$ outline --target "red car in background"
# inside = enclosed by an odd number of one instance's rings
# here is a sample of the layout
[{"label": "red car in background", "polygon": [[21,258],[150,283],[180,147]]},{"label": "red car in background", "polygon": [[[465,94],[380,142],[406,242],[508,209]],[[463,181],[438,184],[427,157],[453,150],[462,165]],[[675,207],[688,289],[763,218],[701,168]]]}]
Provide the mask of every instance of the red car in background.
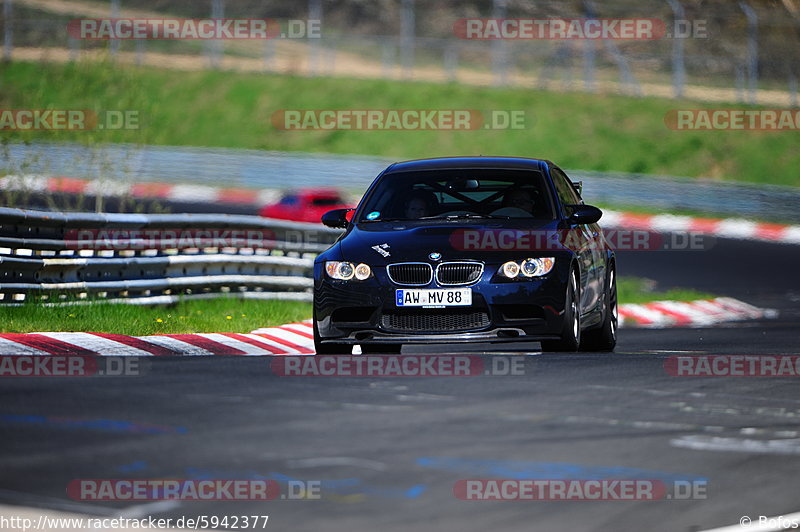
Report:
[{"label": "red car in background", "polygon": [[315,223],[319,223],[322,214],[333,209],[346,208],[352,207],[338,190],[319,188],[315,189],[303,189],[287,193],[276,203],[264,206],[258,214],[263,217]]}]

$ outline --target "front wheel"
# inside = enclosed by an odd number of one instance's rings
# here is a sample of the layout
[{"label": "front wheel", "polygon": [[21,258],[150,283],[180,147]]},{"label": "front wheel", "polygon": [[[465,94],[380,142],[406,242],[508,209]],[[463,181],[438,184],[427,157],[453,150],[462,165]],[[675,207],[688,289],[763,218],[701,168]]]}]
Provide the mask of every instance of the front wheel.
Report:
[{"label": "front wheel", "polygon": [[348,344],[336,343],[319,343],[315,342],[315,353],[318,355],[348,355],[352,354],[352,346]]},{"label": "front wheel", "polygon": [[608,277],[607,288],[605,295],[605,314],[603,322],[599,328],[585,332],[580,346],[582,351],[590,351],[609,352],[614,350],[616,343],[616,338],[618,323],[618,313],[617,290],[615,270],[612,266],[609,271]]},{"label": "front wheel", "polygon": [[565,352],[576,352],[581,343],[580,314],[579,306],[580,296],[579,284],[577,280],[577,272],[573,271],[570,275],[570,280],[568,284],[565,302],[564,318],[561,336],[560,340],[549,340],[541,342],[542,351]]},{"label": "front wheel", "polygon": [[352,354],[352,346],[348,344],[338,343],[322,343],[318,330],[316,316],[314,316],[313,323],[313,330],[315,353],[319,355],[348,355]]}]

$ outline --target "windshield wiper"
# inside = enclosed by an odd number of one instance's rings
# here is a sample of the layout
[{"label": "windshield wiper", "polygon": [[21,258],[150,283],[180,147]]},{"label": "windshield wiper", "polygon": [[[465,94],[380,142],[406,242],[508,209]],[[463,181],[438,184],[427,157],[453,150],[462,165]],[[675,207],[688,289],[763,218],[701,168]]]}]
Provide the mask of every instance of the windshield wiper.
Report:
[{"label": "windshield wiper", "polygon": [[465,217],[472,218],[477,218],[498,219],[511,219],[511,217],[506,215],[486,214],[471,214],[473,215],[468,215]]},{"label": "windshield wiper", "polygon": [[431,216],[418,218],[422,220],[433,219],[449,219],[453,220],[460,219],[502,219],[506,220],[512,217],[504,215],[484,214],[470,213],[468,214],[459,214],[443,216]]},{"label": "windshield wiper", "polygon": [[370,220],[362,220],[358,223],[396,222],[411,222],[421,220],[434,220],[438,219],[445,220],[470,219],[500,219],[507,220],[512,218],[509,216],[503,215],[485,214],[469,213],[467,214],[460,214],[444,216],[440,215],[432,216],[427,216],[416,218],[403,218],[399,217],[389,218],[381,218]]}]

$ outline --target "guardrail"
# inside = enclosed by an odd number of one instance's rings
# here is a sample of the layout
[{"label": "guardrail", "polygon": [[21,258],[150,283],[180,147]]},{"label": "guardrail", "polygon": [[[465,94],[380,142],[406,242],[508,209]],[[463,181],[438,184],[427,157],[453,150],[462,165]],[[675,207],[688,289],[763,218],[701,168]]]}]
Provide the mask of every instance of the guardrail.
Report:
[{"label": "guardrail", "polygon": [[[245,212],[231,210],[234,204],[225,201],[218,195],[219,175],[226,175],[226,186],[252,190],[252,205],[262,205],[272,200],[281,189],[301,187],[335,187],[358,194],[365,190],[377,174],[394,161],[370,156],[269,152],[239,149],[107,144],[98,147],[67,143],[34,142],[29,144],[11,143],[4,148],[8,155],[0,156],[9,170],[9,175],[0,178],[0,191],[37,191],[47,195],[48,176],[68,176],[85,178],[92,182],[86,188],[78,187],[85,196],[109,198],[129,196],[140,200],[134,189],[162,191],[170,184],[174,187],[169,198],[152,195],[167,204],[195,202],[198,209],[208,209],[203,205],[212,205],[216,212]],[[671,212],[682,210],[705,213],[709,216],[747,218],[784,223],[800,223],[800,189],[793,187],[754,183],[716,181],[664,175],[590,171],[566,168],[568,175],[574,180],[584,180],[584,198],[620,207],[635,205]],[[76,179],[62,179],[57,191],[65,193],[76,187]],[[12,194],[16,205],[25,207],[26,194]],[[241,197],[241,190],[230,196]],[[160,185],[149,186],[154,181]]]},{"label": "guardrail", "polygon": [[341,232],[315,224],[261,218],[254,216],[207,214],[177,214],[163,215],[63,213],[0,208],[0,304],[21,304],[26,301],[53,303],[100,299],[133,303],[166,303],[182,298],[204,298],[227,294],[248,298],[311,299],[313,256],[328,248]]}]

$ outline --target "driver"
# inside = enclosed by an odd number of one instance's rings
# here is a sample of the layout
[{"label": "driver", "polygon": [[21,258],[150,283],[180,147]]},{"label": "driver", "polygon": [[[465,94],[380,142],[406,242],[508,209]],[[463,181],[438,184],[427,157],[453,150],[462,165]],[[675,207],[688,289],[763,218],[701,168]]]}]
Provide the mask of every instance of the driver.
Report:
[{"label": "driver", "polygon": [[502,204],[503,208],[515,208],[523,210],[530,215],[532,215],[534,210],[535,204],[532,194],[528,191],[522,188],[516,187],[509,190],[504,196]]},{"label": "driver", "polygon": [[413,219],[417,219],[432,215],[439,204],[434,194],[428,191],[417,190],[412,192],[407,198],[404,205],[404,213],[406,218]]}]

